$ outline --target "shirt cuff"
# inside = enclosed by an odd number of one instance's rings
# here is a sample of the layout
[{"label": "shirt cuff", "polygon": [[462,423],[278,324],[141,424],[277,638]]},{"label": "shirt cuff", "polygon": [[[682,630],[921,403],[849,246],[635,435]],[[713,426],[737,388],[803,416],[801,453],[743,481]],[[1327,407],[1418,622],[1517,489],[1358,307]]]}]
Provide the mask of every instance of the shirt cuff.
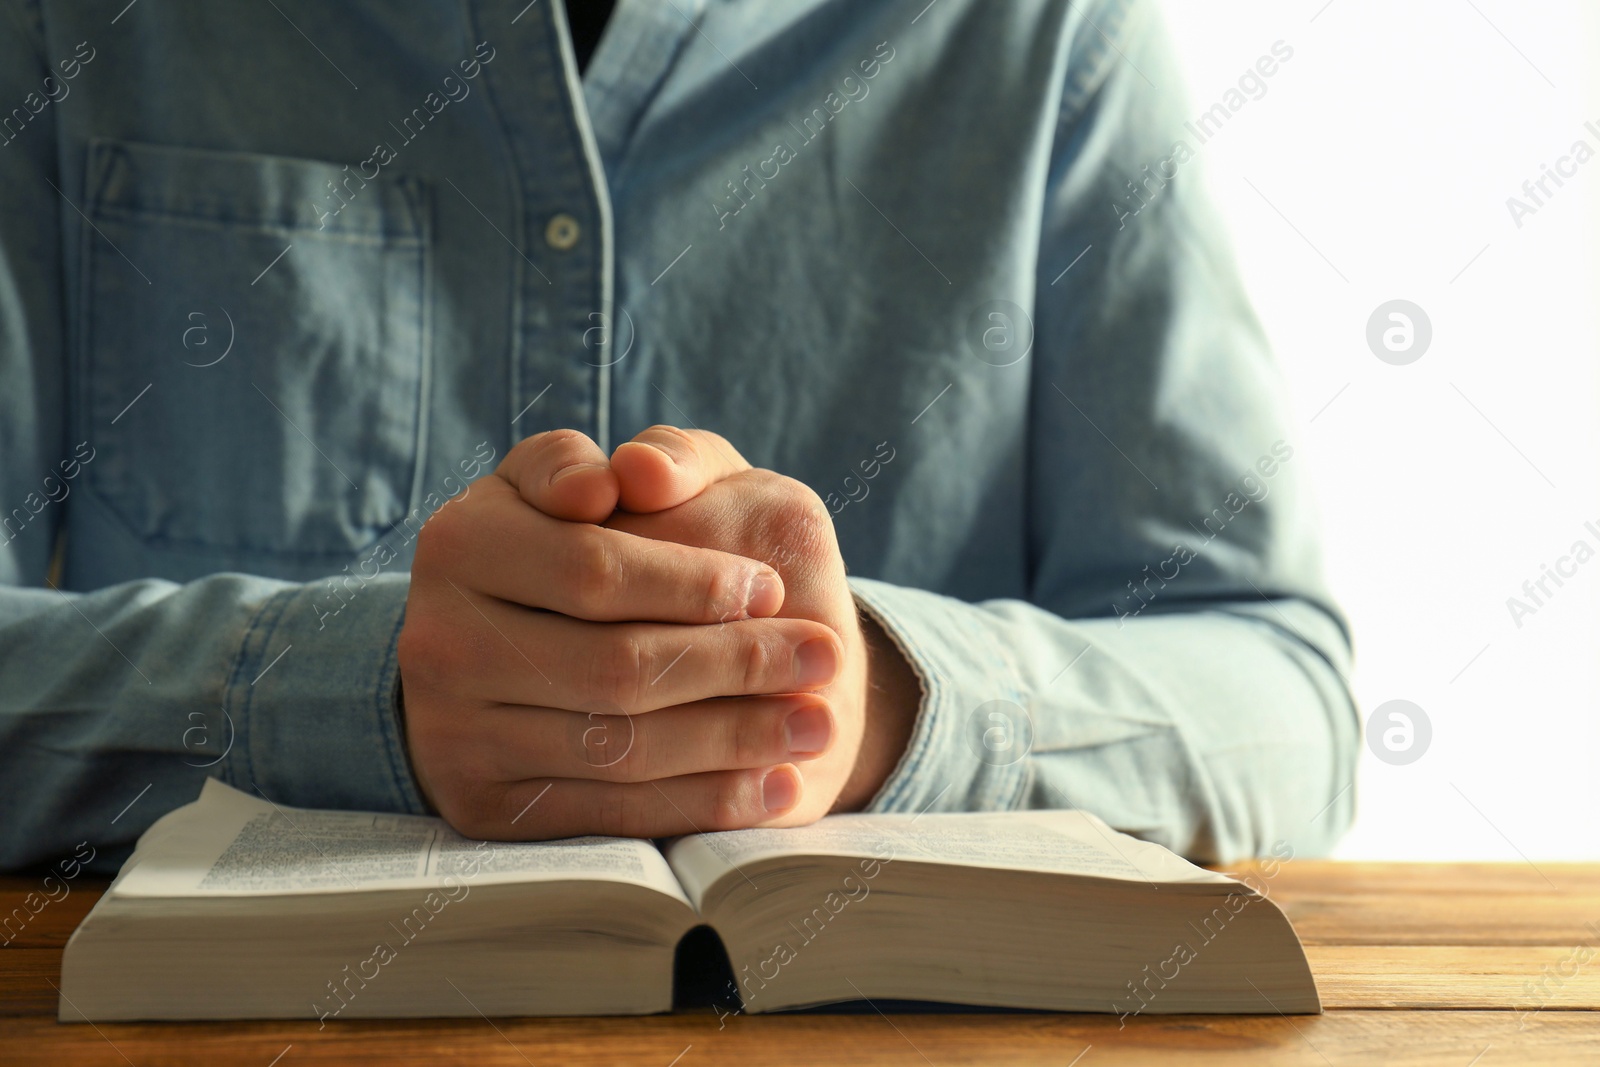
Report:
[{"label": "shirt cuff", "polygon": [[409,585],[408,574],[380,574],[370,579],[329,581],[292,586],[270,597],[251,620],[225,689],[225,706],[235,736],[221,775],[229,784],[285,806],[423,814],[427,809],[410,770],[396,696],[399,682],[397,646]]},{"label": "shirt cuff", "polygon": [[871,579],[851,577],[849,583],[859,608],[877,622],[912,666],[924,694],[905,754],[866,810],[874,812],[1013,810],[1022,805],[1029,773],[1027,756],[1032,744],[1032,724],[1010,655],[974,606],[953,598]]}]

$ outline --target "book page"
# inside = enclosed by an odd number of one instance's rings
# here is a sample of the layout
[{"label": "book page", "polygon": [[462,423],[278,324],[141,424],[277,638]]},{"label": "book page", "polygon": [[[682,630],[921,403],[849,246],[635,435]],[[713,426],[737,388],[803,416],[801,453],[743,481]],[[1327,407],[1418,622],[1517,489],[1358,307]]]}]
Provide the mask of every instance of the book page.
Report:
[{"label": "book page", "polygon": [[623,838],[589,837],[537,843],[475,841],[463,837],[437,818],[364,812],[324,811],[281,807],[210,780],[197,801],[165,816],[147,831],[112,889],[124,896],[236,896],[323,893],[561,880],[608,880],[641,884],[688,902],[661,855],[649,842]]},{"label": "book page", "polygon": [[1075,811],[1032,811],[991,813],[887,814],[831,815],[810,826],[790,829],[756,829],[696,835],[680,838],[667,848],[668,861],[697,906],[705,889],[722,876],[757,861],[777,856],[833,856],[1057,873],[1151,883],[1221,883],[1232,879],[1199,868],[1159,845],[1121,834],[1090,813]]}]

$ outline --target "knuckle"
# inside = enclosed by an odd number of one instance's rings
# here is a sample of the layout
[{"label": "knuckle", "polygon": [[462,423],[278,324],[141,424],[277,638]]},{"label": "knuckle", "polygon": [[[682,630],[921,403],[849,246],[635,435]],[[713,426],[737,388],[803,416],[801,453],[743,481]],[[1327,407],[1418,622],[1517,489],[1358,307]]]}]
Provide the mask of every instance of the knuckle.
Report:
[{"label": "knuckle", "polygon": [[580,446],[588,440],[587,435],[570,427],[542,432],[529,438],[525,442],[535,455],[546,455],[562,451],[573,446]]},{"label": "knuckle", "polygon": [[397,641],[397,656],[403,678],[415,690],[421,687],[433,687],[447,681],[457,667],[450,629],[442,624],[434,614],[418,611],[409,611]]},{"label": "knuckle", "polygon": [[601,825],[606,833],[617,836],[634,837],[644,836],[648,833],[650,814],[647,798],[639,789],[624,784],[603,790],[599,804]]},{"label": "knuckle", "polygon": [[529,470],[558,435],[573,433],[569,430],[555,430],[536,433],[523,438],[515,443],[509,450],[496,471],[505,475],[510,479],[510,472]]},{"label": "knuckle", "polygon": [[610,743],[615,750],[604,758],[613,762],[619,780],[630,782],[645,782],[657,777],[655,770],[656,759],[653,750],[646,737],[638,730],[632,716],[618,716]]},{"label": "knuckle", "polygon": [[640,437],[647,437],[652,445],[662,445],[676,452],[692,455],[695,451],[697,442],[694,434],[681,428],[665,424],[651,425]]},{"label": "knuckle", "polygon": [[575,524],[573,531],[575,535],[568,572],[573,594],[579,607],[598,609],[607,607],[614,602],[623,583],[623,568],[622,561],[611,540],[600,528]]},{"label": "knuckle", "polygon": [[644,653],[637,639],[629,630],[618,627],[612,633],[609,640],[601,641],[591,654],[590,669],[590,696],[618,705],[625,711],[638,707],[645,672]]},{"label": "knuckle", "polygon": [[698,430],[700,438],[713,449],[727,458],[733,461],[733,466],[741,471],[750,469],[749,463],[727,438],[717,432],[706,430]]},{"label": "knuckle", "polygon": [[632,717],[621,714],[592,713],[580,721],[582,729],[578,745],[582,760],[605,781],[632,782],[649,780],[652,756],[644,735],[636,729]]},{"label": "knuckle", "polygon": [[540,473],[557,464],[563,455],[579,455],[587,451],[584,445],[593,443],[581,431],[565,428],[541,432],[522,439],[512,447],[496,471],[505,480],[513,484],[520,491],[537,489],[537,480]]},{"label": "knuckle", "polygon": [[745,608],[750,579],[743,570],[727,565],[720,561],[714,561],[708,565],[708,574],[704,577],[705,597],[704,603],[708,621],[725,622],[742,614]]},{"label": "knuckle", "polygon": [[774,640],[760,636],[749,637],[744,652],[742,688],[745,693],[765,693],[775,682],[780,688],[787,683],[778,680],[780,673],[784,673],[790,658],[786,651],[781,651]]},{"label": "knuckle", "polygon": [[467,786],[458,786],[436,799],[436,803],[440,816],[453,828],[465,837],[477,839],[486,839],[494,837],[500,833],[495,802],[486,789]]},{"label": "knuckle", "polygon": [[767,472],[762,479],[761,537],[765,544],[777,546],[779,551],[790,558],[811,558],[825,552],[832,543],[832,524],[826,505],[816,493],[803,483],[783,475]]},{"label": "knuckle", "polygon": [[749,824],[745,794],[745,774],[726,774],[720,776],[712,790],[707,817],[710,830],[728,830],[741,828]]},{"label": "knuckle", "polygon": [[467,524],[458,519],[459,509],[441,508],[425,521],[417,534],[413,571],[446,570],[469,551],[470,531]]},{"label": "knuckle", "polygon": [[623,827],[627,813],[627,790],[620,788],[609,788],[601,791],[596,803],[597,826],[602,832],[612,835],[625,835]]},{"label": "knuckle", "polygon": [[539,433],[523,438],[513,444],[496,468],[497,473],[505,472],[520,465],[524,464],[534,456],[545,433]]}]

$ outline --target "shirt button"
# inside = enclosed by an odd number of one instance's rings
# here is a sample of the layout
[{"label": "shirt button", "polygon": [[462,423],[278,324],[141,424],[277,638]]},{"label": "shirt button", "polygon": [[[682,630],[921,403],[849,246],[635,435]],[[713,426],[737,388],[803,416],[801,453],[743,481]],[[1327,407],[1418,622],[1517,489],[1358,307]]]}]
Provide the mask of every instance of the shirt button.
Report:
[{"label": "shirt button", "polygon": [[545,240],[550,247],[560,251],[570,250],[577,244],[581,233],[578,221],[569,214],[562,212],[549,218],[545,232]]}]

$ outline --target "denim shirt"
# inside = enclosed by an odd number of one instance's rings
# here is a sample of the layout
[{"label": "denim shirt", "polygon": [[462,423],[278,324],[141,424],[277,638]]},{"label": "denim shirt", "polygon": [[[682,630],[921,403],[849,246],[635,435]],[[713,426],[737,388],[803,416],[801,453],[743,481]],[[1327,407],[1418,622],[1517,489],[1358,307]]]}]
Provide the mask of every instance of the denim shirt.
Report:
[{"label": "denim shirt", "polygon": [[1286,842],[1304,852],[1325,849],[1348,824],[1359,730],[1346,684],[1348,637],[1323,588],[1298,429],[1201,178],[1203,159],[1171,161],[1191,117],[1165,30],[1149,3],[949,0],[622,0],[581,78],[558,0],[216,4],[0,0],[0,811],[0,866],[50,862],[88,841],[109,866],[158,815],[194,798],[207,774],[285,805],[423,812],[396,711],[397,645],[416,530],[529,433],[574,426],[608,449],[655,422],[718,430],[755,464],[802,479],[828,502],[859,606],[881,624],[913,664],[924,694],[908,751],[871,806],[880,811],[1078,807],[1195,857],[1224,860]]}]

